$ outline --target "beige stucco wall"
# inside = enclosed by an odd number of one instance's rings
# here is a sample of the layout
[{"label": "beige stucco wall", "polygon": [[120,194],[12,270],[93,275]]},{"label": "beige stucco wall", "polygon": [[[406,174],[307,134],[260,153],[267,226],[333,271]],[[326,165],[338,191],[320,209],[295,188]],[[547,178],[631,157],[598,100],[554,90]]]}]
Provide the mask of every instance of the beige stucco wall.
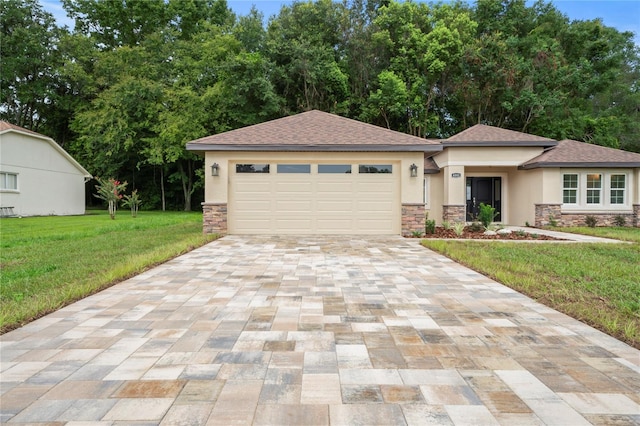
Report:
[{"label": "beige stucco wall", "polygon": [[425,175],[428,180],[428,197],[427,210],[429,219],[436,220],[436,225],[441,225],[442,221],[443,209],[442,210],[444,195],[444,175],[442,171],[440,173]]},{"label": "beige stucco wall", "polygon": [[14,207],[14,213],[21,216],[44,215],[68,215],[85,214],[85,173],[68,160],[58,149],[54,148],[47,139],[10,131],[0,135],[0,172],[17,173],[18,191],[0,191],[0,205],[4,207]]},{"label": "beige stucco wall", "polygon": [[[356,166],[364,162],[376,164],[393,164],[394,168],[399,170],[400,184],[400,203],[423,203],[423,183],[422,176],[419,172],[417,178],[410,177],[410,166],[415,163],[420,171],[425,155],[421,152],[379,152],[274,152],[251,152],[221,151],[221,152],[205,152],[205,203],[228,203],[229,172],[231,165],[237,162],[249,162],[274,164],[287,162],[294,163],[316,163],[349,164]],[[219,177],[211,177],[211,166],[214,162],[220,165]]]}]

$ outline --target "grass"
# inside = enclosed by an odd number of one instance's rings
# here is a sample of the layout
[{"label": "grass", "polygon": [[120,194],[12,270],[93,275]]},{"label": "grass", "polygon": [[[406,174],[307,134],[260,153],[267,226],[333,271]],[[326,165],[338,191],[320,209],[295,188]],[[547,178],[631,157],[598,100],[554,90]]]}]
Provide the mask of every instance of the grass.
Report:
[{"label": "grass", "polygon": [[106,210],[82,216],[14,218],[4,218],[0,220],[0,264],[2,272],[0,276],[0,332],[5,332],[107,287],[214,239],[214,236],[202,236],[202,214],[178,212],[139,212],[138,218],[132,218],[127,211],[121,211],[115,220],[111,220]]},{"label": "grass", "polygon": [[569,232],[599,237],[616,239],[631,242],[640,243],[640,228],[618,227],[597,227],[593,228],[587,227],[581,227],[563,228],[559,227],[557,228],[548,228],[556,231],[565,232]]},{"label": "grass", "polygon": [[[635,242],[631,244],[565,244],[541,243],[537,244],[445,241],[441,240],[423,240],[423,245],[440,253],[531,297],[544,304],[593,326],[606,333],[640,349],[640,228],[580,228],[575,231],[595,232],[598,236],[620,238]],[[563,231],[574,231],[574,228],[562,228]]]}]

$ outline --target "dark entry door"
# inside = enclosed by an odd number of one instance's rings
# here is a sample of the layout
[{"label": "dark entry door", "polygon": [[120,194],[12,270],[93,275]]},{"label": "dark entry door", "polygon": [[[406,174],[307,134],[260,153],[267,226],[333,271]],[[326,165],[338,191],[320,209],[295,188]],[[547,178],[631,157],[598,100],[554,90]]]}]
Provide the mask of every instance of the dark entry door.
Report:
[{"label": "dark entry door", "polygon": [[494,221],[501,221],[501,177],[467,177],[466,182],[466,193],[467,215],[467,220],[472,221],[477,217],[481,203],[490,205],[496,209],[497,216]]}]

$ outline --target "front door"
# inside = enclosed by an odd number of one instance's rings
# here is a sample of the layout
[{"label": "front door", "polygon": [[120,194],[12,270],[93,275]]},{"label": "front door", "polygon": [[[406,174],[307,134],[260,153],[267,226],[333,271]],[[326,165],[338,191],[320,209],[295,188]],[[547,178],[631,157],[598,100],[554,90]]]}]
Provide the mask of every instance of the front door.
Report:
[{"label": "front door", "polygon": [[477,218],[481,204],[490,205],[496,209],[496,216],[495,221],[501,221],[501,177],[467,177],[466,182],[466,204],[467,220],[472,221]]}]

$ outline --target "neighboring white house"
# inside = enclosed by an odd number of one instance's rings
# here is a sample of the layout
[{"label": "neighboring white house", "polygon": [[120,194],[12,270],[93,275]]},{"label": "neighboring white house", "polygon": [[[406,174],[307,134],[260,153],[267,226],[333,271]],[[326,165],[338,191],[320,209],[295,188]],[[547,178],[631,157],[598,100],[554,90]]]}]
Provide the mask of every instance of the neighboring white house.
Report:
[{"label": "neighboring white house", "polygon": [[52,139],[43,135],[0,120],[0,205],[4,215],[10,212],[19,216],[66,215],[77,215],[85,213],[85,184],[92,176],[74,159]]}]

